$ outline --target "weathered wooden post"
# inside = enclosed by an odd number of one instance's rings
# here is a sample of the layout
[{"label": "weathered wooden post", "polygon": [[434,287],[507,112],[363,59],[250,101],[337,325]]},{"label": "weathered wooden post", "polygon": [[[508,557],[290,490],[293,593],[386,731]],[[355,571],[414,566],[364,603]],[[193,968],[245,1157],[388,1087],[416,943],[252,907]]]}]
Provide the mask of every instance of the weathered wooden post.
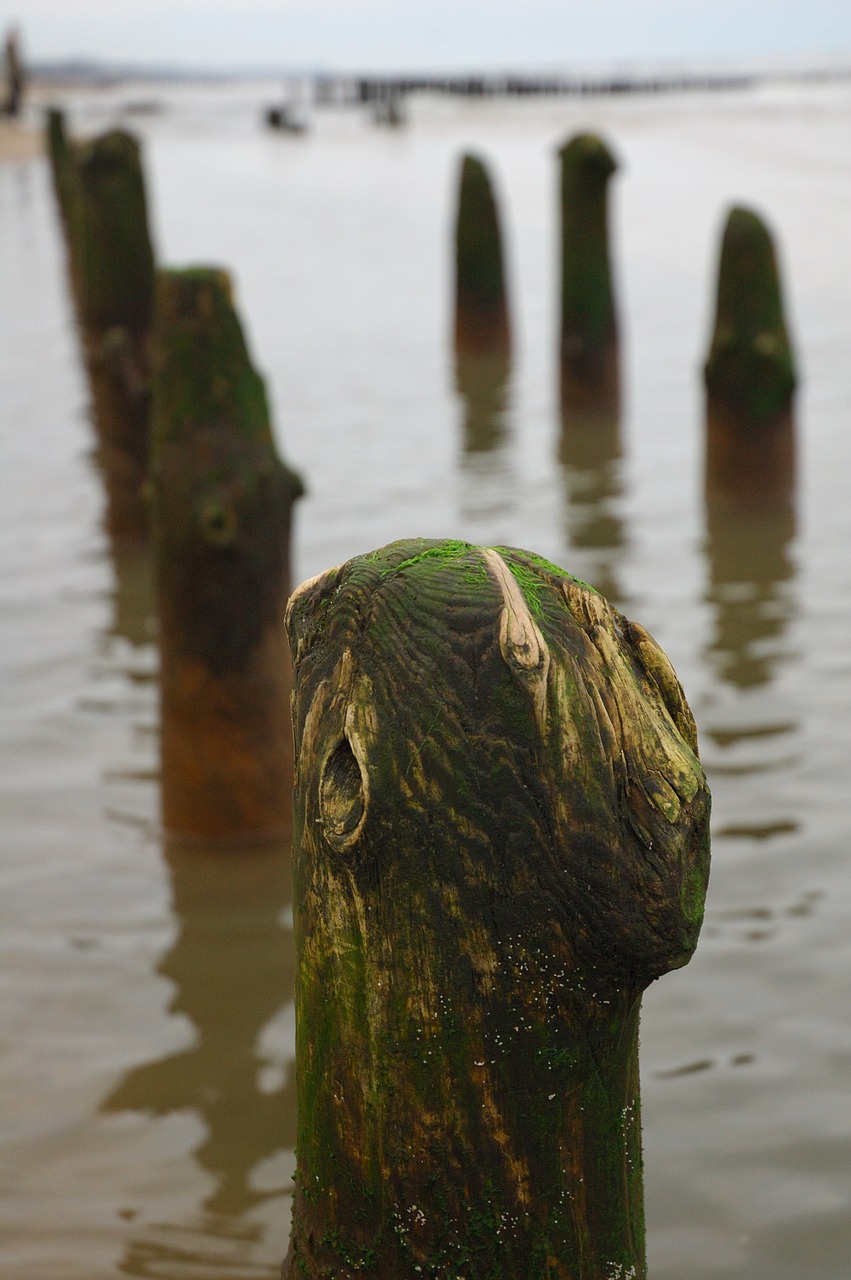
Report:
[{"label": "weathered wooden post", "polygon": [[563,1280],[623,1280],[645,1276],[637,1034],[641,992],[656,977],[687,962],[698,940],[708,871],[708,788],[697,758],[694,723],[670,663],[649,635],[564,571],[525,551],[414,539],[361,556],[301,586],[290,602],[288,624],[296,671],[293,710],[297,760],[294,839],[297,1023],[298,1168],[288,1269],[290,1277],[559,1277]]},{"label": "weathered wooden post", "polygon": [[162,806],[165,829],[176,837],[229,841],[279,838],[291,818],[292,746],[289,704],[291,669],[283,616],[289,592],[289,547],[292,503],[302,490],[300,480],[277,457],[263,380],[251,364],[224,271],[202,268],[158,273],[155,332],[151,482],[160,625]]},{"label": "weathered wooden post", "polygon": [[563,424],[567,430],[572,419],[617,419],[620,403],[620,380],[617,313],[615,304],[608,230],[608,183],[618,164],[604,142],[593,134],[579,134],[568,141],[561,150],[561,303],[560,386]]},{"label": "weathered wooden post", "polygon": [[155,272],[138,140],[125,132],[116,130],[74,148],[74,215],[71,226],[72,277],[76,285],[80,323],[108,497],[107,526],[114,540],[137,540],[146,536],[148,515],[143,491],[148,468],[150,412],[150,346]]},{"label": "weathered wooden post", "polygon": [[750,209],[735,207],[728,214],[721,245],[714,329],[704,371],[707,394],[706,426],[706,489],[708,497],[722,501],[748,504],[790,496],[794,488],[795,438],[792,405],[796,379],[794,359],[785,321],[776,255],[771,236],[762,219]]},{"label": "weathered wooden post", "polygon": [[6,82],[6,94],[2,109],[2,113],[11,117],[15,117],[19,114],[25,85],[25,76],[19,50],[19,37],[17,29],[13,28],[7,33],[5,44]]},{"label": "weathered wooden post", "polygon": [[455,308],[454,337],[456,354],[476,356],[506,355],[510,349],[510,328],[501,232],[497,205],[488,172],[482,160],[474,155],[464,155],[461,164],[455,234]]},{"label": "weathered wooden post", "polygon": [[469,453],[492,449],[504,433],[504,418],[511,364],[511,331],[502,239],[498,209],[488,170],[479,156],[463,155],[460,169],[455,234],[455,295],[454,318],[455,385],[464,407],[464,446]]},{"label": "weathered wooden post", "polygon": [[68,139],[64,112],[56,107],[49,107],[46,112],[45,131],[46,150],[50,163],[54,190],[66,238],[66,249],[71,253],[71,228],[73,217],[74,162],[70,143]]}]

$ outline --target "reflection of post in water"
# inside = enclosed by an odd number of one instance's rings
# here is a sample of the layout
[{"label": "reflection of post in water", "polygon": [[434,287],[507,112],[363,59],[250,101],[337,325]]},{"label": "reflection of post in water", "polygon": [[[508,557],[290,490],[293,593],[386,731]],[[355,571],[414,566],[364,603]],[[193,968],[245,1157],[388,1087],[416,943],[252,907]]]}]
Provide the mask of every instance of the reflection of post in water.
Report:
[{"label": "reflection of post in water", "polygon": [[[278,1151],[295,1146],[295,1085],[288,1069],[285,1079],[279,1063],[264,1059],[259,1042],[263,1029],[286,1001],[292,999],[294,983],[294,945],[291,925],[282,923],[281,915],[292,899],[289,844],[219,856],[195,849],[169,848],[166,852],[172,883],[173,908],[179,924],[178,937],[156,970],[175,985],[170,1011],[188,1018],[196,1034],[191,1047],[130,1070],[102,1106],[103,1112],[138,1111],[161,1117],[189,1109],[202,1120],[207,1134],[193,1155],[215,1182],[202,1208],[209,1213],[236,1217],[284,1188],[266,1192],[251,1186],[252,1171]],[[275,1072],[282,1077],[264,1086]]]},{"label": "reflection of post in water", "polygon": [[791,501],[781,500],[747,509],[717,502],[707,495],[707,554],[710,579],[708,598],[715,608],[715,633],[710,650],[716,655],[720,676],[735,687],[746,688],[770,682],[780,655],[777,648],[792,614],[792,597],[787,588],[796,572],[791,548],[795,532],[795,513]]},{"label": "reflection of post in water", "polygon": [[794,575],[791,545],[795,531],[795,433],[792,404],[796,378],[793,354],[785,321],[776,256],[772,240],[762,220],[752,211],[735,207],[729,214],[722,239],[715,322],[705,373],[707,391],[705,492],[710,583],[709,597],[716,607],[716,635],[712,648],[718,654],[722,676],[737,687],[749,687],[770,681],[778,657],[771,645],[782,637],[792,606],[782,588]]},{"label": "reflection of post in water", "polygon": [[570,428],[573,418],[612,420],[618,417],[620,401],[620,382],[617,315],[614,298],[608,228],[608,182],[618,165],[606,145],[595,135],[583,134],[574,137],[559,151],[561,163],[561,290],[560,393],[565,431]]},{"label": "reflection of post in water", "polygon": [[123,637],[136,648],[155,643],[156,625],[156,606],[155,573],[152,550],[148,543],[128,544],[112,541],[111,558],[114,582],[112,597],[113,607],[112,634]]},{"label": "reflection of post in water", "polygon": [[619,509],[623,494],[621,433],[618,417],[584,419],[574,416],[566,423],[563,415],[559,454],[564,479],[566,536],[573,553],[571,561],[579,575],[586,578],[608,599],[617,604],[623,600],[618,580],[618,567],[626,542],[626,535]]},{"label": "reflection of post in water", "polygon": [[460,352],[456,354],[455,371],[455,386],[463,409],[463,447],[466,454],[479,454],[494,450],[506,440],[511,365],[508,353],[499,352],[488,355]]}]

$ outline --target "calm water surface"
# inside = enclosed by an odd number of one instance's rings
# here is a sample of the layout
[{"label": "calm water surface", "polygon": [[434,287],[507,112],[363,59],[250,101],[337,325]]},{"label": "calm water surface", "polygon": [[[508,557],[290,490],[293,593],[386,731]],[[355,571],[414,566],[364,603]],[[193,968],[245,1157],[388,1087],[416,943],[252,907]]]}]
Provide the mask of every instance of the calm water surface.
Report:
[{"label": "calm water surface", "polygon": [[[659,1280],[845,1280],[851,1272],[851,617],[851,85],[775,86],[749,94],[590,102],[415,103],[406,129],[383,131],[356,113],[326,112],[303,139],[263,133],[258,112],[273,90],[257,84],[210,89],[119,88],[69,99],[72,128],[89,132],[122,121],[143,134],[157,247],[164,263],[219,262],[232,268],[254,355],[268,377],[282,450],[310,486],[297,518],[297,578],[401,536],[450,536],[530,547],[598,585],[654,633],[677,666],[695,711],[714,798],[714,860],[706,927],[693,964],[657,983],[644,1000],[642,1063],[650,1275]],[[41,159],[0,166],[0,1275],[9,1280],[100,1280],[125,1275],[172,1280],[274,1276],[286,1250],[294,1147],[292,920],[285,849],[228,860],[164,850],[158,832],[155,666],[146,564],[115,559],[101,529],[103,502],[47,170]],[[803,381],[797,409],[800,461],[796,508],[738,524],[708,519],[703,503],[700,362],[705,349],[720,225],[732,201],[760,208],[776,231]],[[617,273],[627,358],[627,404],[617,448],[560,462],[554,397],[555,149],[573,130],[601,129],[622,161],[613,192]],[[477,415],[456,393],[449,349],[449,243],[458,156],[473,147],[492,161],[506,226],[518,351],[501,404]]]}]

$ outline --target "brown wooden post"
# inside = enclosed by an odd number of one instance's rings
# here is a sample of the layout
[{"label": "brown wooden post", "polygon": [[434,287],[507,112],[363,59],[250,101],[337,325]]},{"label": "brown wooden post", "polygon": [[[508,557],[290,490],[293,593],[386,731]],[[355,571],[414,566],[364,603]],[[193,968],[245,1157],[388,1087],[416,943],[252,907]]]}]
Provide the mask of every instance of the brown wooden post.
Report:
[{"label": "brown wooden post", "polygon": [[280,838],[291,818],[292,746],[289,706],[291,668],[283,616],[290,586],[289,551],[292,503],[302,491],[300,480],[277,457],[263,381],[251,364],[225,273],[212,268],[158,274],[154,353],[152,487],[160,628],[162,800],[164,826],[173,837],[228,841]]},{"label": "brown wooden post", "polygon": [[464,409],[464,447],[469,452],[478,452],[493,448],[504,434],[504,420],[511,366],[511,332],[500,221],[495,195],[487,168],[479,156],[463,155],[460,171],[455,236],[455,302],[454,321],[455,385]]},{"label": "brown wooden post", "polygon": [[456,353],[460,355],[506,355],[510,349],[510,329],[501,233],[497,206],[489,174],[482,160],[474,155],[464,155],[461,164],[455,234],[455,313],[454,337]]},{"label": "brown wooden post", "polygon": [[573,418],[617,420],[620,403],[620,380],[617,313],[615,304],[608,230],[608,183],[618,164],[604,142],[593,134],[580,134],[569,140],[561,150],[561,302],[560,387],[563,423],[566,429]]},{"label": "brown wooden post", "polygon": [[676,675],[656,643],[591,589],[537,556],[513,549],[413,539],[357,558],[299,587],[287,612],[295,669],[293,711],[298,763],[294,815],[294,904],[296,940],[298,1167],[288,1271],[290,1277],[452,1277],[583,1280],[636,1280],[645,1274],[637,1035],[641,991],[658,976],[689,961],[700,930],[708,871],[708,789],[698,759],[694,724]]},{"label": "brown wooden post", "polygon": [[776,255],[770,232],[760,217],[749,209],[734,207],[727,217],[721,245],[714,329],[704,372],[707,392],[706,487],[708,498],[741,504],[790,498],[794,488],[795,437],[792,407],[796,379],[794,358],[786,325]]},{"label": "brown wooden post", "polygon": [[85,358],[91,387],[95,422],[108,495],[107,526],[114,542],[141,540],[147,535],[148,515],[144,491],[148,465],[150,421],[150,339],[153,309],[154,258],[149,229],[139,143],[131,134],[117,130],[75,147],[70,230],[72,277],[75,284]]}]

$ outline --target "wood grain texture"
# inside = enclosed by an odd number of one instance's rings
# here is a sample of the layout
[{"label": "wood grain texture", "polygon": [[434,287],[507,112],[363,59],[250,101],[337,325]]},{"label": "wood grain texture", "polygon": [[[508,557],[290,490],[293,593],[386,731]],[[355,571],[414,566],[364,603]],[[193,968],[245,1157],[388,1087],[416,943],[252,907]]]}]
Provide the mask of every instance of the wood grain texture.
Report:
[{"label": "wood grain texture", "polygon": [[654,978],[687,962],[698,938],[708,871],[708,787],[697,759],[694,723],[670,663],[646,632],[617,613],[594,591],[530,552],[409,540],[356,559],[298,588],[287,619],[295,666],[293,710],[297,757],[294,850],[297,980],[298,1174],[289,1265],[290,1276],[561,1277],[572,1280],[624,1280],[645,1275],[637,1046],[640,994]]}]

